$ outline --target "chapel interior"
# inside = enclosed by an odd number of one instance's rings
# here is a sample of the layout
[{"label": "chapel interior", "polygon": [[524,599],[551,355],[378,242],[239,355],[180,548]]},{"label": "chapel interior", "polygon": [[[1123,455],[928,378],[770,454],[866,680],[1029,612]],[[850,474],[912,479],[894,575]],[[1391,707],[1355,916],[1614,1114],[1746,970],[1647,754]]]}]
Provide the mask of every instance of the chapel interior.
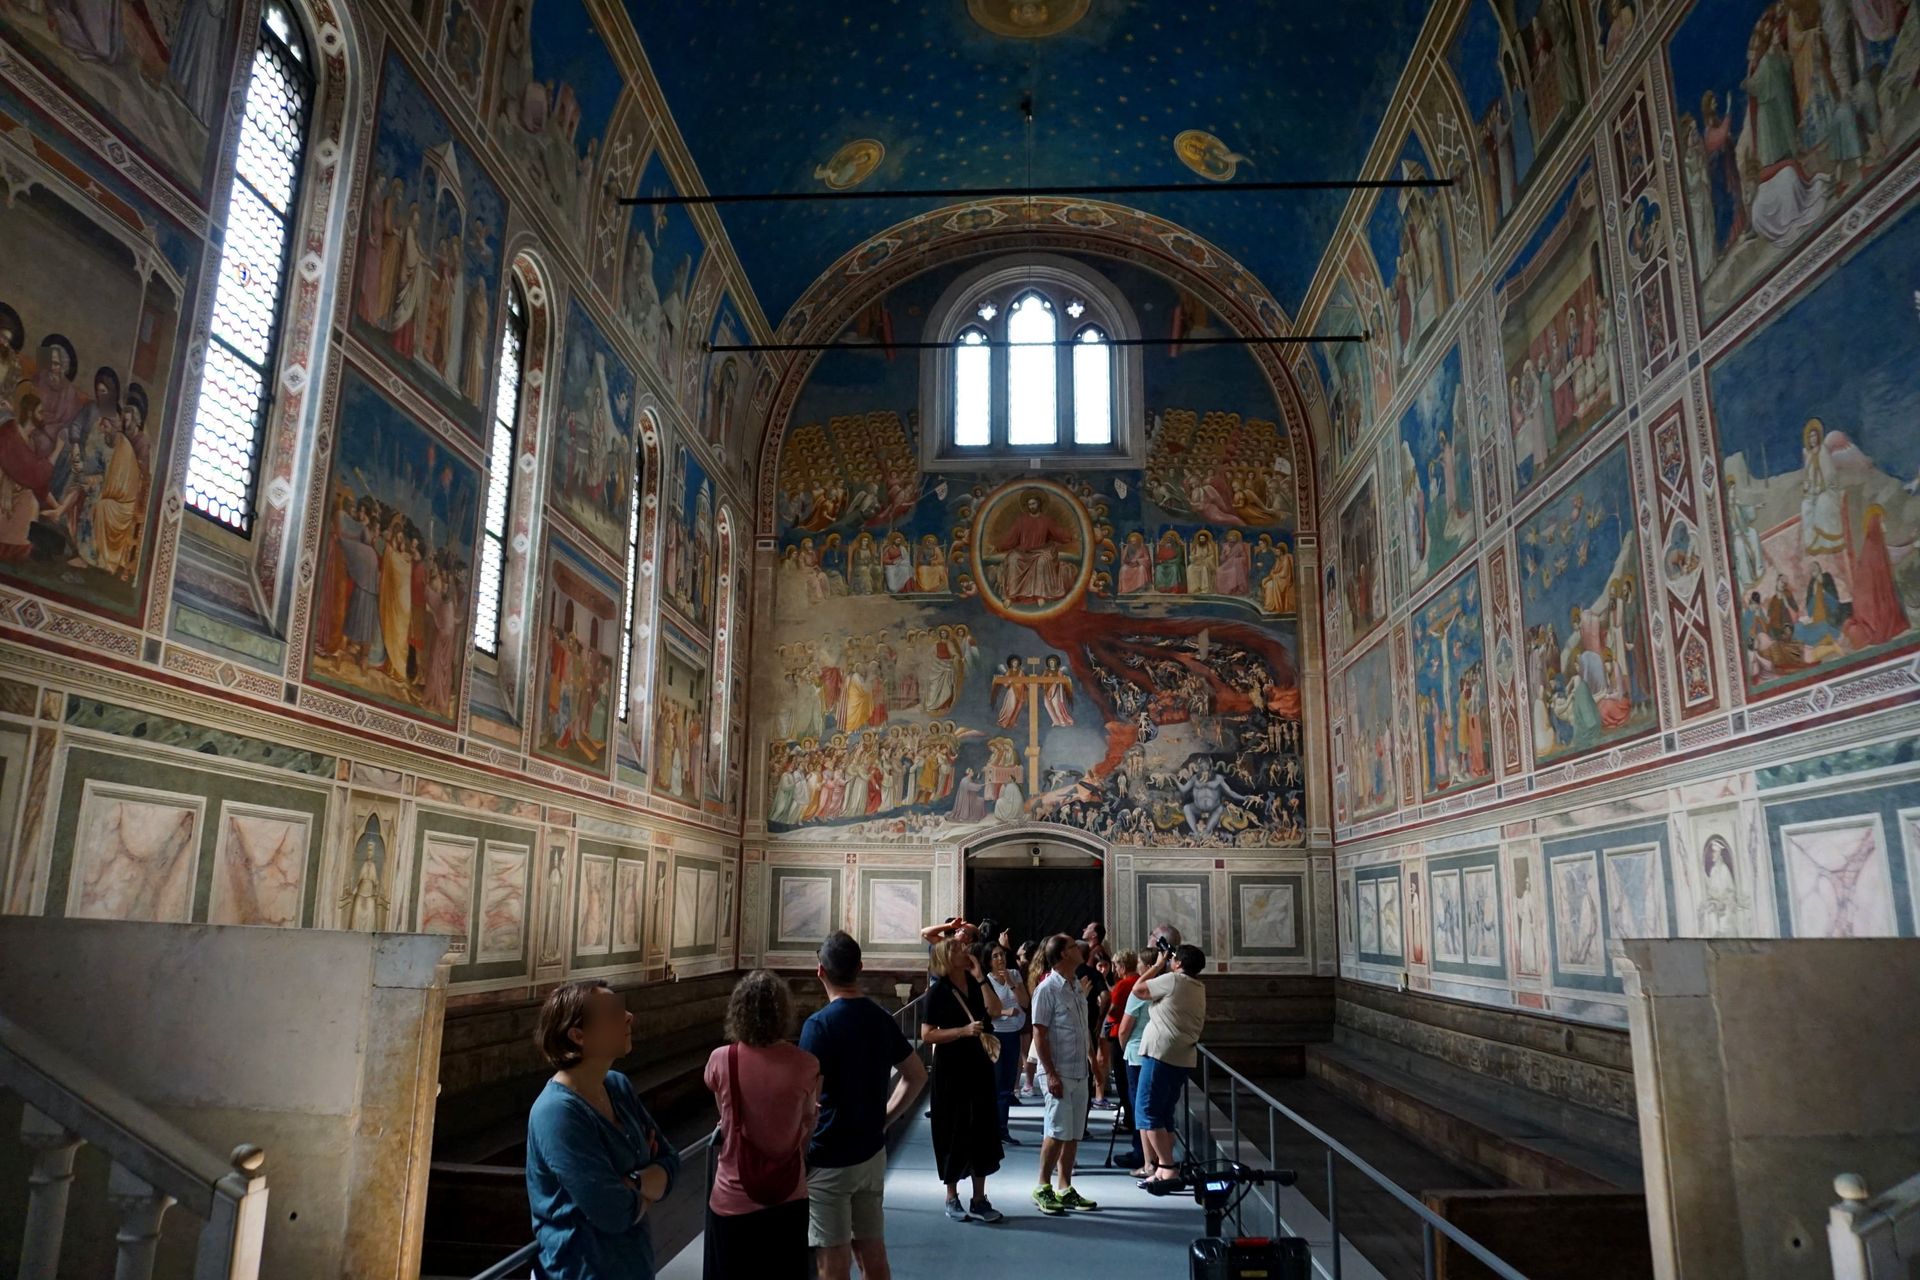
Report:
[{"label": "chapel interior", "polygon": [[[458,1279],[527,1275],[526,1108],[548,1074],[532,1032],[556,984],[604,977],[636,1017],[627,1074],[696,1170],[716,1116],[701,1074],[736,979],[769,968],[817,1009],[816,948],[837,928],[861,941],[864,989],[913,1030],[931,923],[993,915],[1025,939],[1103,921],[1116,951],[1169,924],[1207,953],[1208,1022],[1182,1140],[1196,1156],[1298,1171],[1298,1185],[1248,1200],[1239,1229],[1308,1239],[1317,1275],[1719,1280],[1920,1275],[1920,134],[1920,5],[1910,0],[846,0],[0,0],[0,1275]],[[908,1151],[887,1190],[895,1272],[933,1278],[1045,1259],[1118,1277],[1184,1274],[1200,1212],[1171,1199],[1070,1237],[956,1235]],[[697,1179],[652,1224],[663,1276],[700,1276]],[[1109,1117],[1097,1112],[1081,1163],[1101,1169]]]}]

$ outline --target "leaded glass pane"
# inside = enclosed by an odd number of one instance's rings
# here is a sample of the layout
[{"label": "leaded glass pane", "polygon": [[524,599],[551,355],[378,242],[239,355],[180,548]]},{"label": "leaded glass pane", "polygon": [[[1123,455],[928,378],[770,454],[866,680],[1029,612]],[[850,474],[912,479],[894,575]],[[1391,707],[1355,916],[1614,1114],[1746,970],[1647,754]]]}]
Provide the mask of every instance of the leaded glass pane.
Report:
[{"label": "leaded glass pane", "polygon": [[1109,445],[1113,442],[1111,368],[1111,347],[1099,329],[1089,326],[1081,332],[1073,348],[1074,422],[1074,442],[1078,445]]},{"label": "leaded glass pane", "polygon": [[962,334],[955,350],[955,372],[954,444],[961,447],[982,447],[990,444],[990,409],[991,351],[984,334],[975,328]]},{"label": "leaded glass pane", "polygon": [[1057,391],[1056,321],[1051,305],[1039,294],[1027,294],[1014,304],[1008,322],[1008,443],[1014,446],[1052,445],[1058,442]]},{"label": "leaded glass pane", "polygon": [[504,542],[507,530],[514,462],[517,452],[517,424],[521,409],[520,395],[522,351],[524,343],[524,314],[516,283],[508,291],[508,318],[503,339],[495,397],[495,420],[490,448],[487,497],[483,534],[481,574],[478,585],[475,644],[482,652],[496,655],[498,648],[500,609],[506,561]]}]

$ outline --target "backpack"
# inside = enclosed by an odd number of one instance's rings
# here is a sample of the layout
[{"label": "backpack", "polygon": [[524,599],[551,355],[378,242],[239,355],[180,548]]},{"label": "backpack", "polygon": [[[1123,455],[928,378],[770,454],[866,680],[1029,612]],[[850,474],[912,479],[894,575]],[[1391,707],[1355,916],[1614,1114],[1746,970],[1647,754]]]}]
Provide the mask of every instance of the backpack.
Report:
[{"label": "backpack", "polygon": [[747,1196],[757,1204],[771,1207],[785,1202],[801,1179],[804,1166],[804,1146],[791,1140],[777,1154],[754,1144],[745,1131],[744,1105],[738,1079],[738,1043],[728,1046],[727,1065],[729,1112],[738,1128],[736,1158],[740,1183]]}]

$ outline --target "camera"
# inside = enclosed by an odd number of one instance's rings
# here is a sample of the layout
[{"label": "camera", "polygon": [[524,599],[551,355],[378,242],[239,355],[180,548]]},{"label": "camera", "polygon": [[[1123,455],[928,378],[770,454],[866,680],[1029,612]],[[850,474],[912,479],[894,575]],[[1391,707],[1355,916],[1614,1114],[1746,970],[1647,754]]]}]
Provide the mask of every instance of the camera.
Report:
[{"label": "camera", "polygon": [[1170,953],[1174,950],[1174,946],[1165,935],[1161,935],[1156,940],[1156,946],[1159,951],[1164,954]]}]

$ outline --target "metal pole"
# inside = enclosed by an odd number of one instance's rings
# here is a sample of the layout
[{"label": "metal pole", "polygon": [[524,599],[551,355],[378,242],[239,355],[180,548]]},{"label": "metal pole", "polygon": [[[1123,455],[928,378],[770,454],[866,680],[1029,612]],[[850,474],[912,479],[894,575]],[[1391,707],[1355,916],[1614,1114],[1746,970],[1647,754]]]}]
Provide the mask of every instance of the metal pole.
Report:
[{"label": "metal pole", "polygon": [[1327,1212],[1331,1241],[1331,1280],[1341,1280],[1342,1270],[1342,1241],[1339,1228],[1336,1164],[1336,1154],[1330,1149],[1326,1152]]},{"label": "metal pole", "polygon": [[[1098,345],[1109,347],[1202,347],[1221,346],[1244,347],[1303,345],[1308,343],[1345,344],[1371,342],[1370,329],[1358,333],[1224,336],[1175,338],[1165,337],[1104,337]],[[960,345],[956,342],[919,341],[849,342],[835,339],[818,341],[714,343],[702,342],[699,349],[709,354],[730,353],[815,352],[846,350],[882,354],[899,351],[954,350]],[[968,345],[982,349],[1008,349],[1027,346],[1061,348],[1089,345],[1074,337],[1025,343],[992,338]]]},{"label": "metal pole", "polygon": [[1241,1153],[1241,1136],[1237,1118],[1238,1108],[1238,1076],[1230,1074],[1230,1120],[1233,1136],[1233,1159],[1238,1163]]},{"label": "metal pole", "polygon": [[1453,178],[1381,179],[1326,179],[1249,181],[1233,183],[1139,183],[1036,187],[913,188],[892,190],[822,190],[782,192],[664,194],[618,198],[617,205],[641,207],[742,204],[805,203],[915,199],[960,200],[1150,194],[1245,193],[1337,190],[1442,189],[1454,186]]},{"label": "metal pole", "polygon": [[[1268,1109],[1269,1131],[1268,1161],[1270,1169],[1279,1169],[1276,1130],[1277,1114],[1270,1105]],[[1278,1202],[1281,1187],[1277,1184],[1270,1184],[1270,1200],[1272,1211],[1272,1235],[1277,1238],[1281,1233],[1281,1220]]]},{"label": "metal pole", "polygon": [[1423,1221],[1423,1280],[1435,1280],[1436,1259],[1435,1254],[1435,1231],[1432,1223]]}]

